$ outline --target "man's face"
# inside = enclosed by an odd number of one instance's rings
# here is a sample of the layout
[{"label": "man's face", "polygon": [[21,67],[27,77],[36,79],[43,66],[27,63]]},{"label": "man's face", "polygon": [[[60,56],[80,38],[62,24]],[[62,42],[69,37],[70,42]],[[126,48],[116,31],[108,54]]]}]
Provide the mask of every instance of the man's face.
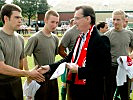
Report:
[{"label": "man's face", "polygon": [[59,17],[58,17],[51,15],[50,15],[48,19],[45,19],[45,24],[47,28],[48,31],[51,32],[55,31],[55,30],[58,25],[59,21]]},{"label": "man's face", "polygon": [[124,18],[123,20],[121,15],[113,15],[113,24],[115,29],[118,30],[122,29],[123,28]]},{"label": "man's face", "polygon": [[74,15],[74,22],[76,25],[78,29],[79,30],[83,32],[84,29],[88,23],[88,19],[87,21],[86,17],[84,17],[82,9],[80,9],[76,11]]},{"label": "man's face", "polygon": [[126,16],[123,26],[123,28],[126,28],[128,24],[128,18]]},{"label": "man's face", "polygon": [[10,18],[6,16],[6,21],[5,21],[9,28],[15,31],[20,29],[20,27],[22,23],[22,17],[21,12],[16,11],[12,11],[12,16],[11,14]]},{"label": "man's face", "polygon": [[104,33],[108,31],[108,26],[109,25],[105,24],[104,28],[100,28],[100,30],[103,34]]}]

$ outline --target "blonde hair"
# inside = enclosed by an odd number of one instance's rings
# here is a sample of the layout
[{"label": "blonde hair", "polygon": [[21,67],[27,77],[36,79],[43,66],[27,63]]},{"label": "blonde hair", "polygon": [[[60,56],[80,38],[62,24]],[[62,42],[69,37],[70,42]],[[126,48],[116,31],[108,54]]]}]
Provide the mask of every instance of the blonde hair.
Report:
[{"label": "blonde hair", "polygon": [[121,15],[122,19],[126,19],[125,18],[126,13],[122,10],[121,9],[117,9],[113,11],[112,16],[115,15]]},{"label": "blonde hair", "polygon": [[45,18],[48,19],[50,15],[52,15],[58,17],[59,17],[59,15],[56,11],[52,10],[48,10],[45,14]]}]

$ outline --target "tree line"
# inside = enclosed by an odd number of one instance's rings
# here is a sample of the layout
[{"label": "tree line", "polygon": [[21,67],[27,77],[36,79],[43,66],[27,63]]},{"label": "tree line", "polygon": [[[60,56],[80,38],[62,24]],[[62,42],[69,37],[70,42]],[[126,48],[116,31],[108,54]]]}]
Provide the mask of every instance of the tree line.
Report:
[{"label": "tree line", "polygon": [[[24,18],[28,18],[28,25],[30,25],[30,19],[32,18],[36,18],[38,13],[39,14],[42,13],[40,14],[45,14],[45,13],[50,7],[50,5],[48,5],[47,0],[13,0],[12,3],[18,5],[20,8],[21,6],[22,11],[22,15]],[[3,4],[4,5],[6,2],[5,1],[7,0],[0,0],[0,10]]]}]

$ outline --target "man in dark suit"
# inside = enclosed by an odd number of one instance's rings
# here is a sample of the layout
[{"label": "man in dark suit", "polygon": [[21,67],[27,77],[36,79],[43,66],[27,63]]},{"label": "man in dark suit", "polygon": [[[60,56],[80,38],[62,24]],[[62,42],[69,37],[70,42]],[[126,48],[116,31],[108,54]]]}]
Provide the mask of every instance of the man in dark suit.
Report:
[{"label": "man in dark suit", "polygon": [[68,63],[66,65],[69,69],[67,77],[67,94],[68,100],[84,100],[88,99],[93,100],[103,100],[104,84],[104,79],[110,72],[111,63],[110,44],[109,39],[105,36],[100,36],[95,26],[95,13],[92,7],[88,6],[79,6],[75,8],[74,20],[79,31],[80,30],[82,32],[77,39],[77,40],[73,49],[69,54],[68,56],[61,60],[53,64],[49,65],[43,66],[44,69],[48,71],[48,70],[52,73],[55,71],[59,64],[64,63],[62,62],[66,62]]}]

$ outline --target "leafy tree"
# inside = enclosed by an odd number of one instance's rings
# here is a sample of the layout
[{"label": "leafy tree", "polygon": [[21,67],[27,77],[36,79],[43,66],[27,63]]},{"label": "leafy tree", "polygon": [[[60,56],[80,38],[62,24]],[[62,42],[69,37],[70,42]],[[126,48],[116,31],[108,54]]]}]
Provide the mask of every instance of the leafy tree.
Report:
[{"label": "leafy tree", "polygon": [[0,10],[1,8],[5,3],[6,0],[0,0]]},{"label": "leafy tree", "polygon": [[[0,0],[0,10],[1,8],[5,3],[6,0]],[[4,26],[3,25],[2,21],[1,20],[1,16],[0,19],[0,27]]]},{"label": "leafy tree", "polygon": [[38,5],[37,8],[37,13],[44,13],[50,8],[47,2],[47,0],[40,0],[37,5]]},{"label": "leafy tree", "polygon": [[28,25],[30,25],[30,20],[31,18],[36,16],[37,13],[45,13],[49,8],[49,4],[48,6],[47,0],[13,0],[13,3],[16,4],[21,7],[22,11],[22,14],[23,16],[28,18]]}]

